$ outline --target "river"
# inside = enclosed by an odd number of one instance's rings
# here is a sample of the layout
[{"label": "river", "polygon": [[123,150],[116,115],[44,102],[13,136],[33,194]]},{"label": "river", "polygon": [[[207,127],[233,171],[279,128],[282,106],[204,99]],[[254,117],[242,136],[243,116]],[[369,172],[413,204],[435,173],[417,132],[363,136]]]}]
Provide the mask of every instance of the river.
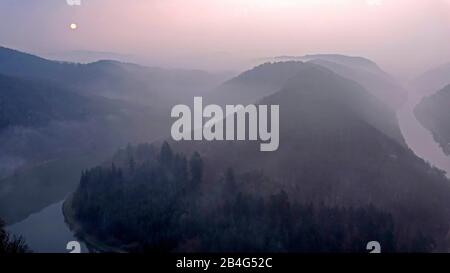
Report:
[{"label": "river", "polygon": [[[27,243],[34,252],[40,252],[67,253],[66,246],[69,241],[76,240],[74,235],[66,224],[62,212],[62,202],[60,202],[49,206],[40,212],[31,215],[24,220],[16,224],[7,227],[7,230],[13,234],[22,236],[26,239]],[[432,136],[416,119],[413,113],[413,108],[421,101],[422,96],[412,94],[407,102],[398,112],[399,124],[407,144],[418,156],[424,159],[433,165],[447,172],[450,177],[450,157],[446,156],[439,146],[434,140]],[[82,252],[87,252],[88,250],[84,244],[80,244]]]},{"label": "river", "polygon": [[[39,212],[31,215],[24,220],[15,224],[9,226],[5,229],[11,233],[18,236],[23,236],[26,242],[33,252],[42,253],[66,253],[71,252],[65,248],[69,241],[77,241],[77,240],[72,232],[65,223],[64,216],[62,212],[62,207],[63,201],[51,205]],[[81,241],[81,252],[88,252],[87,248]]]},{"label": "river", "polygon": [[410,148],[417,156],[422,158],[427,161],[432,165],[442,170],[446,171],[448,177],[450,178],[450,157],[445,155],[445,154],[433,137],[431,133],[420,124],[415,117],[413,111],[416,105],[422,100],[423,96],[417,93],[411,92],[407,103],[398,111],[397,115],[399,122],[400,128],[407,144]]}]

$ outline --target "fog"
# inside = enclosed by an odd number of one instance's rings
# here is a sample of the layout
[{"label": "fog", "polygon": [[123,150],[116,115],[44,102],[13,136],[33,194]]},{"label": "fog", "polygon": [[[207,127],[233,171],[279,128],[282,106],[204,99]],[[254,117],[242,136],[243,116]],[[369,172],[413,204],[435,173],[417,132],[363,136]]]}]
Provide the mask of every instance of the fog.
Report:
[{"label": "fog", "polygon": [[[34,251],[65,251],[65,245],[75,234],[95,251],[227,252],[360,252],[368,241],[378,240],[388,252],[437,252],[449,250],[450,210],[450,168],[449,87],[450,71],[450,0],[108,0],[81,0],[81,6],[70,6],[63,0],[32,1],[0,0],[0,236],[3,219],[12,235],[23,235]],[[277,109],[269,116],[241,112],[237,122],[228,124],[230,109],[246,109],[249,109]],[[261,143],[266,144],[269,126],[271,149],[263,149]]]},{"label": "fog", "polygon": [[[79,50],[110,52],[127,56],[130,61],[137,61],[149,65],[217,70],[240,70],[258,62],[262,58],[280,55],[302,55],[310,53],[336,53],[365,56],[379,63],[388,71],[403,78],[412,77],[428,69],[450,61],[450,2],[446,0],[397,0],[393,1],[379,0],[239,0],[193,0],[189,1],[173,0],[134,0],[130,1],[114,0],[84,0],[79,8],[68,6],[64,0],[28,1],[5,0],[0,2],[0,41],[1,45],[50,56],[64,57],[64,52]],[[77,31],[69,28],[71,22],[78,25]]]}]

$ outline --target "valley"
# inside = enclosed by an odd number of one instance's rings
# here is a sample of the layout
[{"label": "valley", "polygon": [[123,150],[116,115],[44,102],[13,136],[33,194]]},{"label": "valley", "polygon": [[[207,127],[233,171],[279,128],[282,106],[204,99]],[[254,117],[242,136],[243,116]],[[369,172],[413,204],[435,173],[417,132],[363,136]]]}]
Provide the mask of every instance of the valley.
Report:
[{"label": "valley", "polygon": [[[323,211],[331,210],[338,215],[345,213],[333,206],[356,207],[369,214],[364,221],[371,221],[371,217],[381,217],[390,223],[391,216],[397,224],[396,229],[404,231],[395,235],[398,246],[388,240],[389,249],[413,250],[432,247],[427,243],[430,238],[441,240],[446,231],[446,199],[450,185],[442,185],[444,172],[432,168],[426,162],[433,166],[448,171],[445,161],[433,138],[426,138],[427,133],[416,120],[412,111],[421,98],[411,97],[398,113],[366,89],[356,79],[350,80],[317,63],[271,63],[256,67],[226,82],[205,96],[205,101],[221,105],[242,99],[257,103],[255,108],[263,105],[280,105],[280,149],[262,157],[255,144],[233,140],[224,143],[206,142],[169,142],[176,154],[174,164],[183,164],[183,155],[198,154],[198,159],[189,159],[202,162],[201,176],[190,171],[193,181],[204,181],[192,193],[195,197],[200,191],[214,195],[227,193],[230,202],[244,206],[239,196],[245,194],[250,206],[259,206],[261,197],[270,209],[262,217],[273,217],[271,210],[291,204],[295,209],[291,213],[305,213],[306,204],[322,204],[310,213],[322,215]],[[115,130],[123,137],[103,147],[107,148],[79,157],[67,154],[67,159],[61,157],[31,166],[5,178],[0,185],[2,206],[0,212],[9,223],[18,223],[8,226],[9,232],[24,236],[37,251],[66,251],[62,246],[82,234],[89,236],[84,229],[77,229],[75,237],[65,222],[60,201],[73,191],[76,192],[75,214],[79,213],[82,202],[95,206],[95,199],[84,200],[92,189],[101,198],[124,198],[122,202],[130,202],[126,197],[116,196],[114,189],[121,191],[120,180],[123,171],[127,179],[144,187],[134,194],[136,200],[156,202],[162,211],[149,211],[148,213],[164,213],[164,199],[152,200],[157,189],[157,195],[171,197],[173,189],[153,188],[141,180],[155,167],[157,175],[168,183],[186,183],[179,180],[172,181],[182,169],[171,169],[163,155],[173,157],[169,151],[158,155],[158,144],[169,136],[169,108],[162,103],[156,109],[147,104],[143,109],[132,102],[110,101],[125,108],[127,129],[118,123],[103,132],[111,134]],[[231,209],[228,205],[209,201],[202,196],[198,198],[199,205],[220,214],[222,209]],[[40,236],[43,232],[59,233],[49,227],[56,227],[62,236],[55,236],[54,248],[41,248],[46,238]],[[152,116],[153,124],[146,133],[135,134],[139,124]],[[94,186],[82,181],[99,180],[97,172],[108,174],[117,182],[102,179],[100,185]],[[429,237],[416,244],[407,243],[417,232],[425,232]],[[126,143],[157,143],[150,146],[131,146],[116,152],[117,147],[124,147]],[[122,215],[113,212],[119,208],[108,208],[110,203],[102,203],[105,210],[116,218]],[[149,169],[141,157],[161,161]],[[208,227],[197,223],[205,233],[201,240],[210,240]],[[404,219],[403,215],[413,208],[416,219]],[[206,246],[188,246],[189,240],[176,247],[199,249]],[[226,183],[238,183],[236,187],[242,192],[237,195]],[[154,241],[167,251],[173,243]],[[125,247],[132,251],[140,249],[132,241]],[[346,239],[352,250],[358,249],[350,237]],[[27,229],[38,224],[48,231]],[[435,195],[435,205],[428,202],[428,194]],[[90,209],[85,212],[83,221],[92,217]],[[45,194],[31,195],[43,186]],[[153,111],[136,115],[147,106]],[[279,71],[297,71],[288,77]],[[383,233],[389,226],[379,226],[377,232]],[[441,251],[447,246],[439,242],[435,246]],[[117,227],[107,225],[103,228],[116,232]],[[357,217],[360,211],[351,212],[348,217]],[[102,188],[104,182],[111,183],[110,189]],[[224,189],[217,189],[225,177]],[[107,236],[101,239],[113,242],[116,240]],[[208,212],[199,218],[208,221]],[[257,245],[249,245],[249,249],[259,249]],[[233,211],[235,218],[243,212]],[[185,228],[175,223],[174,229]],[[198,213],[194,205],[190,213]],[[286,249],[298,249],[287,244]],[[418,230],[416,223],[424,222]],[[20,201],[30,200],[23,206]],[[222,250],[234,251],[226,246]],[[46,115],[51,122],[54,117]],[[418,141],[417,136],[426,136]],[[314,242],[303,242],[305,246]],[[118,115],[116,109],[111,114]],[[191,217],[182,221],[192,221]],[[399,234],[411,237],[402,238]]]}]

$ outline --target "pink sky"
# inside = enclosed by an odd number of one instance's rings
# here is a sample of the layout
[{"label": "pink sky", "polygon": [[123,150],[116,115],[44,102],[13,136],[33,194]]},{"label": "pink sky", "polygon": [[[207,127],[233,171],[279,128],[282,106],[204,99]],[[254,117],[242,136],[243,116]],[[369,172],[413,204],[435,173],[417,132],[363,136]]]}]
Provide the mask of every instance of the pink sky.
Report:
[{"label": "pink sky", "polygon": [[[374,60],[390,71],[403,76],[416,74],[441,63],[450,62],[450,0],[444,0],[84,0],[81,7],[69,7],[64,0],[28,1],[2,0],[0,4],[0,44],[36,52],[44,52],[78,50],[90,50],[115,52],[139,56],[149,64],[210,69],[242,69],[256,59],[276,55],[301,55],[309,53],[340,53],[365,56]],[[68,28],[71,22],[78,23],[78,29],[74,31]]]}]

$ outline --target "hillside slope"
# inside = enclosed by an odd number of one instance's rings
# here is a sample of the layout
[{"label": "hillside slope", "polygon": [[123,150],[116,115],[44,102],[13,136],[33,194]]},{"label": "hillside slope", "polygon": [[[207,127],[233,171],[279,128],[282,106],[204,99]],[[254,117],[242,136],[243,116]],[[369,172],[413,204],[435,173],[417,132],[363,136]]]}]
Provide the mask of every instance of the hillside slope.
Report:
[{"label": "hillside slope", "polygon": [[450,84],[448,86],[432,95],[423,99],[415,108],[415,115],[422,125],[432,133],[434,138],[439,144],[447,155],[450,155],[450,88]]}]

